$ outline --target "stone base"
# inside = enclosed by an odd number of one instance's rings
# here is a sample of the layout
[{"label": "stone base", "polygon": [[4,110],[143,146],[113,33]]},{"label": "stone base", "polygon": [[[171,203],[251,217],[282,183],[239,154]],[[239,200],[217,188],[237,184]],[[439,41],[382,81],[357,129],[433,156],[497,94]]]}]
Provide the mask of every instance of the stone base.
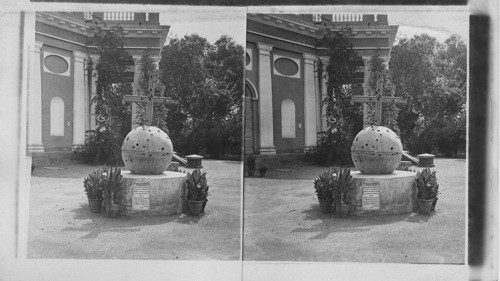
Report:
[{"label": "stone base", "polygon": [[124,203],[120,209],[120,213],[124,215],[142,214],[155,215],[167,215],[185,212],[187,207],[186,202],[186,190],[184,185],[186,174],[178,172],[167,171],[162,174],[156,175],[141,175],[131,174],[130,171],[122,171],[124,183]]},{"label": "stone base", "polygon": [[27,147],[27,152],[30,153],[38,153],[45,152],[45,150],[43,144],[28,144]]},{"label": "stone base", "polygon": [[203,168],[202,163],[203,156],[192,154],[194,155],[190,155],[186,156],[187,162],[186,168],[190,168],[199,169]]},{"label": "stone base", "polygon": [[79,151],[83,149],[84,148],[84,144],[73,144],[71,147],[71,151]]},{"label": "stone base", "polygon": [[258,153],[261,155],[272,155],[276,154],[276,150],[274,146],[270,146],[272,147],[259,147],[258,149]]},{"label": "stone base", "polygon": [[398,165],[397,170],[408,171],[411,166],[411,161],[402,161],[399,163],[399,167]]},{"label": "stone base", "polygon": [[390,215],[407,213],[416,211],[417,205],[417,192],[413,185],[416,173],[412,172],[395,170],[392,174],[376,175],[366,175],[362,174],[358,171],[352,172],[354,188],[350,208],[350,214],[356,216],[367,216]]}]

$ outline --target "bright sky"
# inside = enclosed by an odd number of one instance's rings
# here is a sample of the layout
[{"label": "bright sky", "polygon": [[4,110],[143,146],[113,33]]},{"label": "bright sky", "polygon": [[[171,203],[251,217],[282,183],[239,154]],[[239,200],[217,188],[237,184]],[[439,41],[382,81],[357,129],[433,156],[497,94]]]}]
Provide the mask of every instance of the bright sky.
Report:
[{"label": "bright sky", "polygon": [[390,25],[399,25],[399,27],[395,43],[397,43],[400,39],[405,37],[410,38],[417,34],[425,33],[436,38],[440,43],[444,42],[450,35],[455,33],[461,36],[464,41],[468,43],[469,31],[469,17],[467,13],[461,12],[447,12],[449,13],[427,11],[425,12],[398,13],[394,12],[388,13],[388,20]]},{"label": "bright sky", "polygon": [[236,11],[229,11],[220,9],[215,11],[186,12],[181,10],[160,14],[160,23],[166,25],[171,25],[167,40],[176,36],[180,38],[195,33],[206,38],[209,42],[213,43],[223,35],[228,35],[241,45],[245,46],[246,26],[246,14],[244,10]]},{"label": "bright sky", "polygon": [[[201,10],[186,9],[173,7],[170,12],[160,13],[160,23],[171,26],[167,40],[175,36],[182,37],[187,34],[197,33],[199,35],[206,38],[212,43],[216,41],[222,35],[229,35],[236,41],[242,45],[245,45],[246,9],[212,8]],[[421,11],[402,12],[362,11],[359,13],[388,14],[389,25],[399,25],[398,32],[395,43],[401,38],[405,37],[410,38],[417,34],[426,33],[436,38],[438,41],[443,42],[453,33],[457,33],[468,43],[469,17],[467,12],[459,11]],[[317,12],[319,11],[308,11],[301,9],[300,13]]]}]

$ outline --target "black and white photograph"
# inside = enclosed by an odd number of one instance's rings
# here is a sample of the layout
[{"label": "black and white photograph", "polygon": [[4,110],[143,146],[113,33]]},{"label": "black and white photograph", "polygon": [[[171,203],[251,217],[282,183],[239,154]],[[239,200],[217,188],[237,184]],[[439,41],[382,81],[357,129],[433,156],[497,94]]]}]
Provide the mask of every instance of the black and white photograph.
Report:
[{"label": "black and white photograph", "polygon": [[247,14],[247,52],[245,110],[245,152],[246,176],[244,184],[244,260],[421,263],[465,264],[466,181],[467,57],[468,18],[466,13],[394,13],[382,14],[349,13],[339,14]]},{"label": "black and white photograph", "polygon": [[0,280],[298,280],[497,280],[498,268],[498,3],[472,1],[454,6],[450,3],[373,5],[330,3],[275,5],[266,2],[241,4],[221,2],[145,3],[43,2],[6,3],[0,15],[0,42],[5,56],[0,68],[3,107],[0,113],[4,126],[0,135],[0,214]]},{"label": "black and white photograph", "polygon": [[230,12],[218,21],[213,21],[209,13],[96,12],[53,12],[38,11],[27,13],[26,22],[34,26],[28,46],[28,96],[27,151],[31,156],[31,170],[27,257],[28,259],[240,260],[241,198],[241,125],[243,86],[243,46],[245,13]]}]

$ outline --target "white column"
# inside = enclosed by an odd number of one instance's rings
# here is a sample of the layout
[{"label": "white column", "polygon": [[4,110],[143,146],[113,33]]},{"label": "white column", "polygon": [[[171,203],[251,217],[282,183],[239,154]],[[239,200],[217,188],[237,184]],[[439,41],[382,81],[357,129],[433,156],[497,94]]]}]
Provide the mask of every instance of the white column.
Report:
[{"label": "white column", "polygon": [[270,53],[272,49],[271,45],[260,43],[257,44],[259,55],[259,93],[260,97],[259,102],[259,141],[258,152],[261,154],[276,154],[276,150],[274,146],[273,119],[272,92],[271,58]]},{"label": "white column", "polygon": [[[321,78],[321,102],[320,100],[321,108],[321,117],[322,115],[321,121],[321,125],[322,131],[327,131],[328,129],[326,114],[327,105],[324,105],[323,102],[326,99],[327,95],[327,82],[326,84],[327,79],[324,74]],[[325,67],[329,60],[328,57],[320,57],[320,59]]]},{"label": "white column", "polygon": [[[133,87],[133,95],[140,95],[143,94],[139,92],[140,69],[140,62],[141,56],[133,56],[134,66]],[[131,116],[132,120],[131,125],[132,129],[134,129],[139,126],[134,122],[136,122],[137,114],[137,105],[136,103],[132,103],[131,108]]]},{"label": "white column", "polygon": [[[369,64],[370,64],[371,57],[367,56],[363,56],[362,58],[364,65],[364,78],[363,87],[364,93],[362,93],[366,96],[371,95],[370,90],[370,81],[371,69]],[[362,104],[363,110],[363,128],[367,127],[369,126],[368,121],[368,105],[365,103]]]},{"label": "white column", "polygon": [[27,134],[28,152],[44,152],[44,147],[42,143],[42,112],[41,83],[41,64],[40,66],[42,42],[35,42],[34,46],[30,46],[29,57],[29,74],[28,97],[28,110],[29,114],[28,119],[28,132]]},{"label": "white column", "polygon": [[314,78],[315,90],[316,104],[316,131],[319,132],[323,131],[322,127],[321,106],[322,101],[320,83],[319,62],[320,61],[316,61],[315,65]]},{"label": "white column", "polygon": [[90,106],[90,124],[89,128],[93,131],[96,127],[95,112],[95,105],[92,101],[96,94],[97,86],[96,88],[97,72],[96,68],[98,61],[99,63],[99,56],[97,55],[90,55],[91,60],[92,59],[93,63],[92,74],[91,78],[90,93],[90,100],[89,98]]},{"label": "white column", "polygon": [[317,117],[316,106],[317,102],[316,100],[315,77],[315,64],[316,56],[314,55],[305,53],[303,54],[304,62],[304,120],[305,144],[304,151],[307,151],[316,146],[316,115]]},{"label": "white column", "polygon": [[84,76],[85,60],[88,54],[81,52],[77,51],[73,51],[74,59],[74,76],[73,99],[73,140],[72,149],[75,150],[83,146],[85,141],[85,118],[86,114],[85,101],[85,80]]},{"label": "white column", "polygon": [[84,104],[85,110],[85,131],[89,130],[91,122],[90,117],[90,96],[89,82],[88,73],[89,75],[90,71],[88,68],[88,60],[86,60],[84,66],[84,90],[85,106]]}]

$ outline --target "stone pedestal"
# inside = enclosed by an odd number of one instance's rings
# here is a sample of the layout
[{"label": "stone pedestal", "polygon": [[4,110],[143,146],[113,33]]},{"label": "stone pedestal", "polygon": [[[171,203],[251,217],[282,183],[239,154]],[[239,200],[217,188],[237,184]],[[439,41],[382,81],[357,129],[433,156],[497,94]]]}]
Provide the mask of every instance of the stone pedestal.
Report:
[{"label": "stone pedestal", "polygon": [[411,161],[401,161],[398,166],[397,169],[398,170],[408,171],[408,170],[411,166]]},{"label": "stone pedestal", "polygon": [[178,172],[179,170],[180,164],[181,163],[177,162],[172,161],[167,169],[167,171],[171,171]]},{"label": "stone pedestal", "polygon": [[185,212],[187,207],[186,202],[186,198],[187,194],[184,185],[186,174],[177,172],[167,171],[161,174],[155,175],[140,175],[132,174],[128,171],[123,171],[124,191],[124,199],[125,203],[120,212],[125,215],[131,215],[139,213],[151,215],[167,215]]},{"label": "stone pedestal", "polygon": [[354,189],[352,195],[350,214],[356,216],[367,216],[388,215],[401,214],[416,211],[417,205],[417,192],[413,185],[415,177],[415,173],[406,171],[401,171],[397,170],[390,174],[378,175],[366,175],[362,174],[358,171],[352,172]]},{"label": "stone pedestal", "polygon": [[193,154],[191,155],[186,156],[187,162],[187,168],[194,168],[196,169],[201,168],[199,169],[203,168],[202,163],[203,156]]},{"label": "stone pedestal", "polygon": [[419,167],[432,167],[436,166],[433,163],[433,162],[435,155],[426,153],[424,154],[417,155],[417,156],[419,159]]}]

